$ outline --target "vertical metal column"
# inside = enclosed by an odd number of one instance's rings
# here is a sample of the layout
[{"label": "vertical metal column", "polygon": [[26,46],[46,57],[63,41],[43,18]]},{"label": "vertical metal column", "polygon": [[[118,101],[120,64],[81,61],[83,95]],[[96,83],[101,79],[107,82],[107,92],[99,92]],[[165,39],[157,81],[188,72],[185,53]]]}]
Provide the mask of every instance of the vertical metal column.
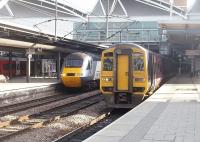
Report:
[{"label": "vertical metal column", "polygon": [[29,83],[30,81],[31,65],[31,61],[32,55],[31,54],[27,54],[27,58],[26,71],[26,82]]},{"label": "vertical metal column", "polygon": [[173,15],[173,6],[174,0],[170,0],[170,19]]},{"label": "vertical metal column", "polygon": [[108,22],[109,24],[109,0],[107,0],[107,7],[106,20],[106,41],[108,37],[108,31],[109,27]]},{"label": "vertical metal column", "polygon": [[36,60],[37,62],[36,55],[33,56],[34,60],[34,75],[35,77],[38,76],[37,68],[37,64]]},{"label": "vertical metal column", "polygon": [[9,78],[12,78],[12,50],[9,50]]},{"label": "vertical metal column", "polygon": [[57,39],[57,0],[55,0],[55,42]]},{"label": "vertical metal column", "polygon": [[59,81],[60,77],[60,58],[61,60],[60,52],[58,52],[57,65],[57,78]]},{"label": "vertical metal column", "polygon": [[150,31],[148,29],[148,51],[150,47],[149,43],[150,41],[150,32],[149,34]]},{"label": "vertical metal column", "polygon": [[120,44],[122,40],[122,31],[120,31]]}]

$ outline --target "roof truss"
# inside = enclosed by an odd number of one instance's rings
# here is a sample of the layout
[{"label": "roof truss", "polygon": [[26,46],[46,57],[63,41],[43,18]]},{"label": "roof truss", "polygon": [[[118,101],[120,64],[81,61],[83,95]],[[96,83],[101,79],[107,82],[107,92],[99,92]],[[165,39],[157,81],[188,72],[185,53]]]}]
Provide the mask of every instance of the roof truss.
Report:
[{"label": "roof truss", "polygon": [[[55,0],[9,0],[11,1],[19,4],[33,9],[41,13],[45,14],[49,13],[47,14],[51,15],[51,12],[47,11],[50,10],[54,10],[55,11],[56,4]],[[72,15],[80,18],[85,21],[87,21],[87,13],[84,13],[67,5],[65,5],[59,2],[57,2],[57,12],[64,13],[62,14]],[[46,11],[42,10],[38,9],[41,8],[48,10]]]},{"label": "roof truss", "polygon": [[162,10],[170,12],[170,16],[172,13],[182,17],[186,19],[187,19],[186,13],[187,15],[186,11],[174,5],[172,4],[174,3],[168,3],[161,0],[135,0],[137,1],[144,4],[149,5],[153,7],[158,8]]}]

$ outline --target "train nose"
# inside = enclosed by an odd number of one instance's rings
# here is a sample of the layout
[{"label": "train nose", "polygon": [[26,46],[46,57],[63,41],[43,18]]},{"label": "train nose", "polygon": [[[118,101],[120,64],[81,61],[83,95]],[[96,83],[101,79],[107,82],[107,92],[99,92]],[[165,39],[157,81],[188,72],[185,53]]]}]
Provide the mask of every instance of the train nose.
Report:
[{"label": "train nose", "polygon": [[63,73],[62,71],[61,77],[62,83],[63,83],[65,87],[74,88],[72,87],[77,88],[81,87],[81,82],[82,72],[81,68],[64,68]]},{"label": "train nose", "polygon": [[64,77],[65,76],[61,77],[62,79],[62,81],[65,87],[81,87],[81,78],[79,77],[70,77],[66,76]]}]

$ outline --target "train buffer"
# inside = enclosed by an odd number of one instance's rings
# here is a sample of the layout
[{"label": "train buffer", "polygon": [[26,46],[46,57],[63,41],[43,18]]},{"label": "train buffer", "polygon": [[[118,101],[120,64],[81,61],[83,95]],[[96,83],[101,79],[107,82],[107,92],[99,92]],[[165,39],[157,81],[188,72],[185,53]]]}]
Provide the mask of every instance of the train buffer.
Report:
[{"label": "train buffer", "polygon": [[177,76],[173,78],[168,81],[161,87],[150,97],[142,103],[100,131],[87,139],[84,142],[134,142],[156,142],[160,141],[167,142],[200,142],[200,102],[200,89],[199,80],[198,80],[189,76],[184,75],[182,76]]}]

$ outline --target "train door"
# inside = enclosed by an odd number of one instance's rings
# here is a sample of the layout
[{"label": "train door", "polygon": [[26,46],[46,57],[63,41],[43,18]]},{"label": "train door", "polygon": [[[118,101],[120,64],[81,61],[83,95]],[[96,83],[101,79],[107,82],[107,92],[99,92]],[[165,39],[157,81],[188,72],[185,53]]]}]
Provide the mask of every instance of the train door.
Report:
[{"label": "train door", "polygon": [[16,76],[19,76],[20,74],[20,61],[16,61]]},{"label": "train door", "polygon": [[114,56],[115,60],[114,61],[114,82],[115,99],[115,103],[120,104],[120,103],[124,103],[128,104],[132,102],[131,98],[132,88],[132,71],[133,73],[132,66],[132,49],[128,49],[116,48]]},{"label": "train door", "polygon": [[117,68],[117,90],[120,91],[128,91],[129,82],[128,79],[129,66],[128,68],[129,60],[129,56],[127,55],[118,55],[117,58],[117,63],[118,61]]}]

